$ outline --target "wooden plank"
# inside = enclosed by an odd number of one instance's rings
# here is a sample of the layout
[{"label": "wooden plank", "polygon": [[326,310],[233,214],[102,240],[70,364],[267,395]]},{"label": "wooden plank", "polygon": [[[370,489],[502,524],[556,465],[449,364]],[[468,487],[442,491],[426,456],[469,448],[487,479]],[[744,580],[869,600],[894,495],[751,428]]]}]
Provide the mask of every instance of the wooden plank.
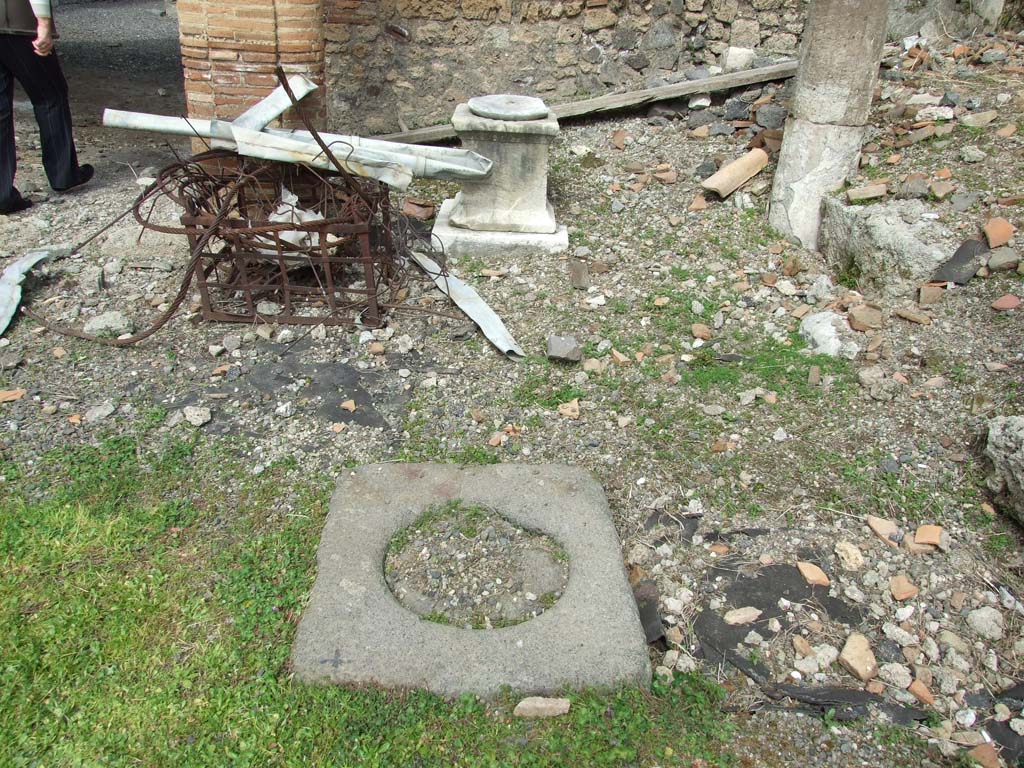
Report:
[{"label": "wooden plank", "polygon": [[456,134],[450,123],[410,130],[399,133],[373,137],[381,140],[415,144],[425,144],[448,140],[455,138]]},{"label": "wooden plank", "polygon": [[796,73],[798,61],[788,61],[783,63],[761,68],[730,73],[699,80],[687,81],[675,84],[621,94],[615,94],[567,104],[555,105],[552,108],[558,118],[562,119],[642,105],[647,103],[690,95],[731,89],[755,83],[788,78]]},{"label": "wooden plank", "polygon": [[[798,62],[793,60],[766,67],[723,74],[707,78],[619,94],[614,94],[581,101],[554,105],[550,108],[560,120],[592,114],[630,108],[658,101],[696,94],[727,90],[757,83],[789,78],[797,72]],[[428,143],[456,138],[452,126],[448,123],[376,137],[385,140],[409,143]]]}]

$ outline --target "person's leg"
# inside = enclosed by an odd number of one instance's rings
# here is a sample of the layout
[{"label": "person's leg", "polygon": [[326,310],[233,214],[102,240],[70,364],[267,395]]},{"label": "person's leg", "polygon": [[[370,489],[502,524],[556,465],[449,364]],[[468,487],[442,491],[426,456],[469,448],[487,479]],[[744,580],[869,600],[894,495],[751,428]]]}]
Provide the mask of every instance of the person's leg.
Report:
[{"label": "person's leg", "polygon": [[[16,169],[16,152],[13,113],[13,76],[0,57],[0,213],[10,212],[18,208],[23,199],[14,185]],[[10,36],[0,34],[0,52],[6,47]]]},{"label": "person's leg", "polygon": [[82,183],[73,136],[67,85],[55,53],[45,56],[38,56],[33,50],[30,36],[12,36],[3,60],[25,91],[32,103],[40,134],[43,164],[51,187],[57,190],[64,190]]}]

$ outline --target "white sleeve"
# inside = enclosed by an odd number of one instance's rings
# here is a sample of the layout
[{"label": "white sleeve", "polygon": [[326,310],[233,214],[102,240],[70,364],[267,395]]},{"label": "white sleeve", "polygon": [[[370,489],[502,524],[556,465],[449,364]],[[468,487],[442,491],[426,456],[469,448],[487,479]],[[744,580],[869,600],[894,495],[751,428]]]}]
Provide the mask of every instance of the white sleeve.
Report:
[{"label": "white sleeve", "polygon": [[32,10],[37,19],[42,18],[52,18],[51,4],[50,0],[30,0]]}]

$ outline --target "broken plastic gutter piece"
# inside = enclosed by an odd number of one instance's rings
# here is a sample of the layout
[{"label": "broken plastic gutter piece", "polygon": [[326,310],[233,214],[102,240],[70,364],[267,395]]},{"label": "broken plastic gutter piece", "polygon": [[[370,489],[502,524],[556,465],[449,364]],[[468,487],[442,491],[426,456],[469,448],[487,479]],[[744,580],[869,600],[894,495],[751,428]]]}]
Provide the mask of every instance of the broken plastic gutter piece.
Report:
[{"label": "broken plastic gutter piece", "polygon": [[[415,176],[445,180],[480,179],[489,175],[493,164],[491,160],[469,150],[399,143],[344,134],[320,133],[321,138],[344,159],[348,152],[355,150],[369,150],[386,155],[389,161],[401,163],[410,167]],[[213,148],[235,150],[232,123],[227,121],[157,115],[111,109],[105,109],[102,123],[108,127],[155,132],[210,140]],[[311,133],[303,130],[266,128],[261,131],[266,135],[299,140],[314,145]]]},{"label": "broken plastic gutter piece", "polygon": [[[274,161],[303,164],[325,170],[335,170],[335,165],[315,143],[275,136],[262,132],[238,127],[232,124],[231,129],[237,153],[245,156]],[[351,173],[366,178],[372,178],[401,190],[406,190],[413,178],[412,169],[399,162],[393,162],[379,154],[373,156],[365,150],[353,150],[347,153],[337,152],[335,157],[342,168]]]},{"label": "broken plastic gutter piece", "polygon": [[410,256],[424,271],[440,291],[451,298],[455,303],[481,330],[490,342],[506,356],[515,359],[525,357],[525,353],[509,332],[500,318],[483,300],[474,289],[450,273],[444,273],[440,266],[426,255],[413,251]]},{"label": "broken plastic gutter piece", "polygon": [[[236,126],[259,131],[263,129],[282,114],[293,106],[287,91],[279,84],[272,92],[233,121]],[[292,75],[287,79],[288,85],[297,100],[300,100],[317,89],[318,85],[301,75]]]},{"label": "broken plastic gutter piece", "polygon": [[53,255],[51,250],[43,249],[30,252],[8,266],[0,276],[0,337],[5,332],[20,303],[22,294],[21,285],[26,275],[36,264],[49,258]]},{"label": "broken plastic gutter piece", "polygon": [[[445,180],[477,180],[489,176],[492,166],[491,160],[469,150],[403,144],[340,134],[321,133],[321,137],[343,163],[365,163],[366,167],[389,165],[417,177]],[[267,129],[259,130],[225,121],[174,117],[106,109],[103,118],[104,126],[171,134],[209,140],[213,147],[242,152],[237,145],[237,129],[249,132],[242,134],[250,140],[255,133],[262,148],[252,150],[263,154],[266,146],[286,152],[296,151],[316,157],[322,153],[308,132],[299,130]],[[275,159],[258,154],[263,159]]]}]

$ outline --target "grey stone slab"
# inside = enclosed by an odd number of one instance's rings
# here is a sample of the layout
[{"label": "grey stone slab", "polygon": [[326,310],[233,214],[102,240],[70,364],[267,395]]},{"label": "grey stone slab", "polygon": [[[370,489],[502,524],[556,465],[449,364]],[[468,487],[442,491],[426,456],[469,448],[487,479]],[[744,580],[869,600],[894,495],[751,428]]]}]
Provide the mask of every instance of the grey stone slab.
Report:
[{"label": "grey stone slab", "polygon": [[[818,246],[828,263],[840,270],[853,265],[860,271],[859,284],[885,298],[895,298],[915,291],[920,284],[929,280],[939,265],[946,261],[947,247],[943,231],[923,215],[930,209],[919,200],[891,200],[866,206],[847,206],[834,198],[825,198],[822,207],[822,217]],[[778,189],[778,170],[774,189]]]},{"label": "grey stone slab", "polygon": [[[568,687],[649,685],[650,669],[637,609],[624,572],[619,542],[601,486],[586,471],[564,465],[463,467],[437,464],[379,464],[356,469],[339,478],[318,551],[318,574],[291,653],[295,672],[302,681],[378,685],[397,688],[424,688],[448,697],[467,692],[492,697],[506,686],[518,692],[546,694]],[[557,603],[537,618],[511,627],[488,630],[464,629],[425,621],[398,604],[384,581],[383,564],[388,543],[397,531],[415,521],[426,509],[455,499],[491,508],[519,526],[541,531],[558,540],[570,558],[568,585]]]},{"label": "grey stone slab", "polygon": [[989,254],[988,261],[988,269],[993,272],[1004,271],[1009,271],[1017,269],[1019,262],[1019,257],[1017,253],[1014,249],[1007,246],[1003,246],[995,249]]},{"label": "grey stone slab", "polygon": [[688,127],[692,129],[712,124],[717,120],[717,115],[709,109],[694,111],[689,113],[687,120]]},{"label": "grey stone slab", "polygon": [[584,262],[577,259],[574,259],[569,261],[569,268],[570,282],[573,288],[579,290],[586,290],[590,288],[591,284],[591,280],[588,265]]},{"label": "grey stone slab", "polygon": [[730,99],[725,102],[725,107],[724,118],[727,120],[746,120],[749,116],[750,105],[740,99]]},{"label": "grey stone slab", "polygon": [[541,99],[535,97],[509,94],[501,94],[477,97],[469,99],[468,106],[472,113],[478,116],[495,120],[510,120],[514,121],[535,120],[547,118],[550,110]]},{"label": "grey stone slab", "polygon": [[453,127],[458,134],[482,132],[483,133],[496,133],[515,134],[527,139],[532,135],[538,138],[556,136],[559,132],[559,126],[557,118],[549,111],[547,116],[539,119],[529,120],[500,120],[479,116],[470,109],[468,104],[464,103],[456,106],[451,120]]},{"label": "grey stone slab", "polygon": [[978,192],[969,192],[967,193],[961,193],[954,195],[951,199],[951,206],[955,212],[964,212],[968,210],[980,201],[982,197]]},{"label": "grey stone slab", "polygon": [[756,120],[758,125],[767,129],[779,129],[784,127],[788,111],[783,107],[776,104],[769,103],[762,106],[756,111]]},{"label": "grey stone slab", "polygon": [[987,245],[980,240],[971,238],[963,242],[951,257],[942,263],[931,276],[931,280],[937,282],[951,282],[957,284],[965,284],[973,278],[986,260],[986,255],[989,251]]},{"label": "grey stone slab", "polygon": [[578,362],[582,360],[583,348],[575,336],[568,335],[550,334],[547,339],[547,356],[549,359],[560,360],[571,362]]}]

